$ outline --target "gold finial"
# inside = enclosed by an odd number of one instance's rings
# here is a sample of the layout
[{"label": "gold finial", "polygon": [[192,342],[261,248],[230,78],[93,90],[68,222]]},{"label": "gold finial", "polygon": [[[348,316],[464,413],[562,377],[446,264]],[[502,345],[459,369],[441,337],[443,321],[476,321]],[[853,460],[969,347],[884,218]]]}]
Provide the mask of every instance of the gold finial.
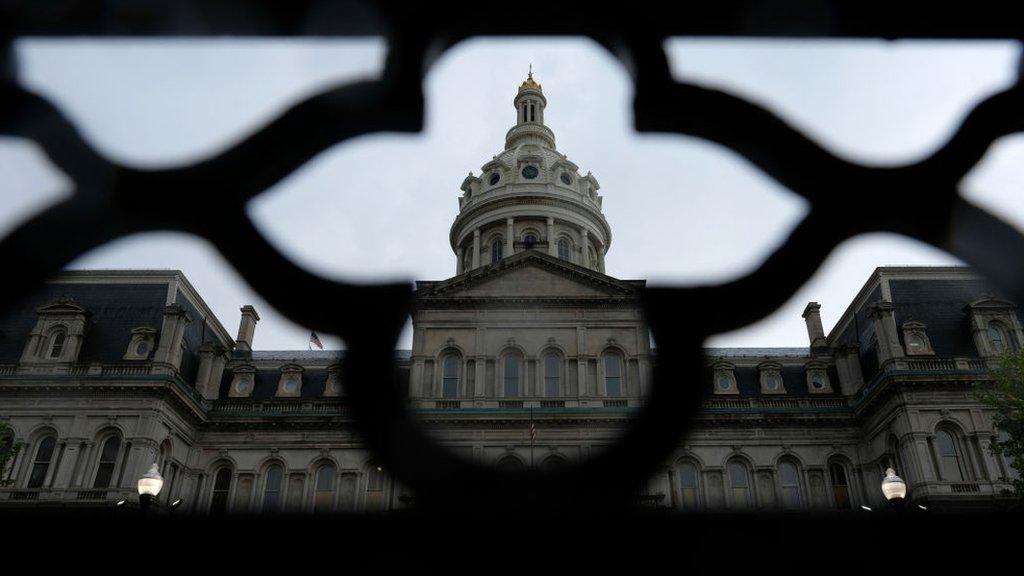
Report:
[{"label": "gold finial", "polygon": [[532,62],[529,67],[528,78],[520,85],[519,90],[520,91],[531,89],[542,91],[542,86],[533,79],[532,72]]}]

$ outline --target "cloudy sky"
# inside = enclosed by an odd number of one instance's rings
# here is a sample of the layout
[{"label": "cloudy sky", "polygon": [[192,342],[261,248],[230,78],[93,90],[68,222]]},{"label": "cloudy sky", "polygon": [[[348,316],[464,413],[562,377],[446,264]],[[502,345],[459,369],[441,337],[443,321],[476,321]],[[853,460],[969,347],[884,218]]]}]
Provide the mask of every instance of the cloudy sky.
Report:
[{"label": "cloudy sky", "polygon": [[[806,204],[728,150],[690,137],[635,134],[630,125],[631,84],[620,64],[588,40],[479,40],[465,42],[446,53],[426,77],[427,125],[422,135],[369,135],[332,148],[250,203],[249,212],[273,243],[304,266],[328,277],[365,279],[443,279],[455,274],[455,259],[446,241],[462,179],[498,153],[515,114],[511,101],[531,62],[549,102],[545,117],[563,153],[598,179],[614,237],[606,264],[613,277],[685,284],[728,281],[752,268],[788,233],[806,211]],[[119,162],[142,167],[175,166],[222,150],[299,99],[334,83],[378,74],[383,62],[383,45],[377,41],[215,39],[196,41],[19,41],[22,83],[59,103],[97,149]],[[668,44],[675,76],[708,85],[727,88],[768,106],[842,156],[876,165],[896,165],[919,159],[940,146],[975,102],[1012,84],[1020,53],[1013,42],[754,41],[679,39]],[[73,268],[158,268],[183,270],[232,334],[241,304],[253,303],[263,317],[254,342],[259,349],[304,349],[309,332],[276,313],[249,288],[209,244],[184,234],[152,233],[123,239],[78,259]],[[775,314],[743,330],[713,337],[714,346],[803,346],[807,339],[800,313],[808,300],[820,301],[828,331],[874,268],[883,265],[946,265],[958,262],[944,253],[892,235],[871,235],[847,242],[834,252],[818,274]],[[0,172],[4,183],[0,233],[71,191],[68,183],[30,142],[0,137]],[[1024,137],[1002,139],[962,184],[963,194],[1024,226]],[[323,335],[328,348],[342,346],[339,340]]]}]

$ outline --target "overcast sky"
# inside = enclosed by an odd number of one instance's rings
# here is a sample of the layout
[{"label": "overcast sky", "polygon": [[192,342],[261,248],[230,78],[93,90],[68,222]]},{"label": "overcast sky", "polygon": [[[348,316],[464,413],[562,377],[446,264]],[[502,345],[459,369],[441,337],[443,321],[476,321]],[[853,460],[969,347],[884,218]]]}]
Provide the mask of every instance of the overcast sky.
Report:
[{"label": "overcast sky", "polygon": [[[463,179],[501,151],[505,132],[515,121],[512,99],[530,63],[549,101],[545,119],[555,133],[559,150],[599,180],[613,239],[605,264],[608,273],[619,278],[692,284],[730,280],[754,267],[792,228],[806,212],[806,204],[728,150],[687,136],[638,135],[631,129],[629,80],[619,63],[589,40],[479,40],[465,42],[448,52],[426,76],[427,124],[422,135],[368,135],[332,148],[250,203],[250,214],[275,245],[313,271],[336,278],[443,279],[454,275],[455,260],[447,241]],[[224,40],[176,41],[23,40],[17,45],[23,84],[57,102],[103,154],[126,164],[148,167],[186,164],[223,149],[300,99],[336,82],[378,74],[383,62],[383,45],[375,40]],[[771,108],[842,156],[877,165],[896,165],[924,157],[944,141],[975,102],[1012,84],[1020,52],[1013,42],[747,41],[702,39],[669,42],[674,74],[679,78],[737,91]],[[73,268],[158,268],[183,270],[232,335],[237,328],[239,306],[252,302],[262,316],[254,343],[258,349],[305,349],[309,331],[278,315],[249,288],[209,244],[183,234],[151,233],[117,241],[74,262]],[[885,265],[946,265],[958,262],[944,253],[893,235],[870,235],[842,244],[819,273],[773,316],[743,330],[713,338],[713,346],[805,346],[808,340],[800,314],[807,301],[819,301],[828,331],[875,267]],[[0,137],[0,171],[4,184],[0,234],[6,234],[18,221],[69,193],[69,184],[30,142]],[[1002,139],[961,186],[964,194],[1024,226],[1024,137]],[[338,339],[322,335],[329,349],[342,346]]]}]

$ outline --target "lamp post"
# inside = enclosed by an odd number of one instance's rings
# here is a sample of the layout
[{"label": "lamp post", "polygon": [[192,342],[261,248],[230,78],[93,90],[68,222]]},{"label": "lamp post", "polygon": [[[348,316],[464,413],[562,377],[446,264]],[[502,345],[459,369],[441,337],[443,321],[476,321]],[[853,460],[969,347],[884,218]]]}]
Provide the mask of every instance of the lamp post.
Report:
[{"label": "lamp post", "polygon": [[157,464],[154,462],[149,471],[144,474],[138,481],[137,487],[139,494],[140,513],[146,514],[151,506],[156,502],[156,498],[163,486],[163,479],[159,472]]},{"label": "lamp post", "polygon": [[887,468],[886,474],[881,483],[881,489],[885,497],[893,509],[898,509],[902,507],[907,491],[906,483],[896,474],[893,468]]}]

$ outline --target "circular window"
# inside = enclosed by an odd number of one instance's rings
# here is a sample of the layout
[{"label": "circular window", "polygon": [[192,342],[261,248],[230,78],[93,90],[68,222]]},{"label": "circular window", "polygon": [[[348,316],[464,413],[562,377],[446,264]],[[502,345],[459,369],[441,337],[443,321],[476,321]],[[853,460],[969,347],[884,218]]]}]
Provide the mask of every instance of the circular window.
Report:
[{"label": "circular window", "polygon": [[539,175],[539,171],[537,167],[532,165],[526,165],[522,170],[522,174],[524,178],[530,179],[534,179]]},{"label": "circular window", "polygon": [[560,179],[564,185],[571,185],[573,181],[573,180],[572,176],[568,173],[564,172],[560,174]]},{"label": "circular window", "polygon": [[141,356],[143,357],[148,355],[149,349],[149,343],[146,341],[142,341],[137,344],[136,351],[135,351],[137,356]]},{"label": "circular window", "polygon": [[285,391],[289,393],[293,393],[297,391],[298,387],[298,383],[296,378],[292,377],[293,378],[288,378],[285,382],[283,386]]},{"label": "circular window", "polygon": [[722,374],[717,378],[716,382],[718,389],[722,390],[726,390],[731,388],[731,379],[726,375]]},{"label": "circular window", "polygon": [[779,376],[775,375],[770,375],[766,377],[766,389],[771,390],[778,390],[780,385]]},{"label": "circular window", "polygon": [[339,393],[341,388],[340,386],[340,382],[337,380],[333,380],[330,384],[330,388],[331,392],[335,393]]},{"label": "circular window", "polygon": [[252,387],[252,382],[247,378],[239,380],[236,386],[236,390],[241,393],[247,393]]},{"label": "circular window", "polygon": [[500,179],[500,173],[496,172],[492,173],[489,179],[489,184],[493,186],[494,185],[498,183]]},{"label": "circular window", "polygon": [[813,376],[811,383],[813,388],[819,390],[825,388],[824,378],[820,376]]}]

